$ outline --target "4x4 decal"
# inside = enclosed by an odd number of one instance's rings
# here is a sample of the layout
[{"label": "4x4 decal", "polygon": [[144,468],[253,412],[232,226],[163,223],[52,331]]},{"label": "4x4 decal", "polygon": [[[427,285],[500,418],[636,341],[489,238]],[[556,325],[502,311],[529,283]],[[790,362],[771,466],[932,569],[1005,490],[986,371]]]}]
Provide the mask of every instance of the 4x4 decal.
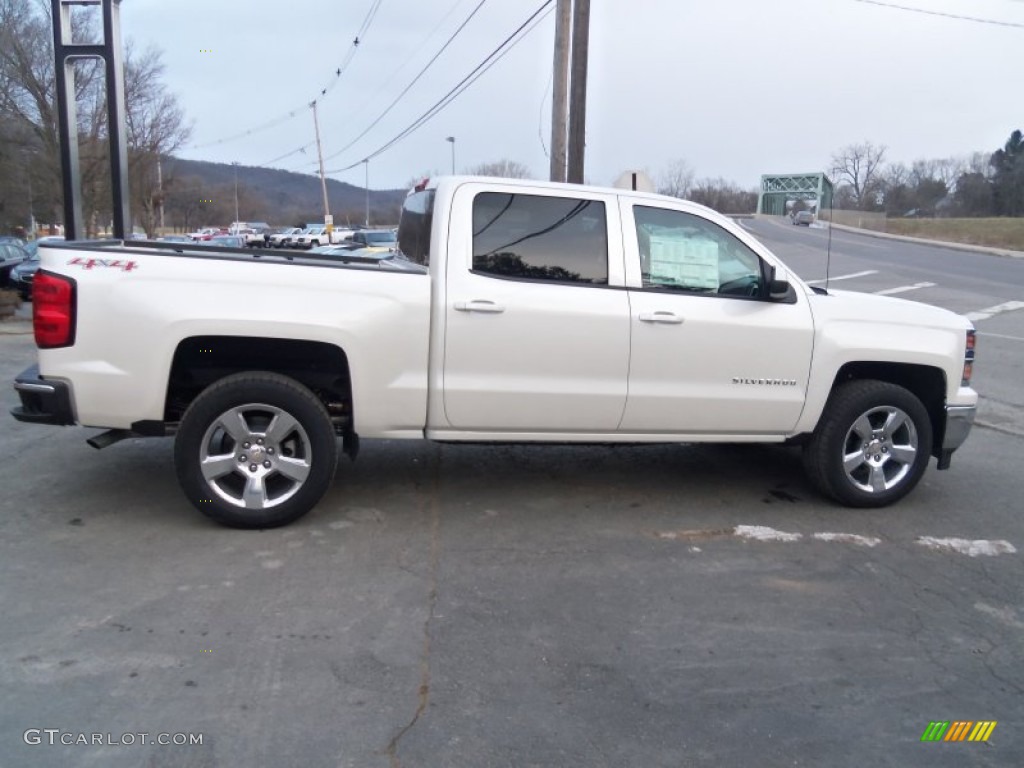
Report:
[{"label": "4x4 decal", "polygon": [[138,263],[132,260],[114,259],[101,259],[76,257],[67,262],[68,265],[81,266],[85,269],[89,270],[95,267],[113,268],[117,268],[127,272],[138,268]]}]

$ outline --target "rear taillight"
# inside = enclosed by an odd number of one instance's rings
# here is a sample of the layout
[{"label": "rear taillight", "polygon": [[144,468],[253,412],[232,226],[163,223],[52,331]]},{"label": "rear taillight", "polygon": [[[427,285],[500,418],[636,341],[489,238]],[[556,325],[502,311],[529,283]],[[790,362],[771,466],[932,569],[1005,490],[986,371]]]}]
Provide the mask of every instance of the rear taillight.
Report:
[{"label": "rear taillight", "polygon": [[38,270],[33,283],[33,324],[36,344],[41,349],[47,349],[72,346],[75,339],[76,285],[74,279]]},{"label": "rear taillight", "polygon": [[967,331],[965,345],[964,363],[961,386],[969,386],[973,370],[973,364],[975,356],[976,338],[976,333],[973,329]]}]

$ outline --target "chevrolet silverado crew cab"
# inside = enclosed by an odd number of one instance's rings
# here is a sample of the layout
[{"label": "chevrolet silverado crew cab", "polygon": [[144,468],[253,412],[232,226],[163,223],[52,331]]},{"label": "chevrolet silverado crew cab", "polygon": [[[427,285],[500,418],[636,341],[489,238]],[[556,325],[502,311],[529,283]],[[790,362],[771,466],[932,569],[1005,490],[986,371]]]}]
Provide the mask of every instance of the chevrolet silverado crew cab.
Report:
[{"label": "chevrolet silverado crew cab", "polygon": [[23,422],[108,428],[89,442],[99,448],[125,437],[175,435],[175,468],[185,495],[200,512],[227,526],[266,527],[290,523],[315,506],[333,482],[339,447],[354,458],[361,438],[426,439],[451,442],[752,442],[801,444],[810,481],[826,496],[855,508],[887,505],[912,491],[933,455],[944,470],[972,426],[978,394],[970,387],[975,333],[967,319],[940,308],[904,300],[809,287],[747,231],[705,207],[659,195],[574,185],[446,176],[413,189],[403,205],[396,251],[331,255],[201,248],[174,243],[69,242],[46,245],[35,284],[34,326],[39,362],[15,380],[21,403],[12,414]]}]

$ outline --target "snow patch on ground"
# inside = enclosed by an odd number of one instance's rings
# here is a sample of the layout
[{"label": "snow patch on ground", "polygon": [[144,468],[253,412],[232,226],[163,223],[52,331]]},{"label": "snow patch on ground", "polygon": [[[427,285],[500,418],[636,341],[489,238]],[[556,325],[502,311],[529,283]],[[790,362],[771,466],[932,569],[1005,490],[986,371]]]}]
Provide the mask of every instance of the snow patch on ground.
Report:
[{"label": "snow patch on ground", "polygon": [[743,538],[747,538],[762,541],[775,541],[792,542],[800,540],[803,534],[786,532],[763,526],[757,526],[739,525],[734,528],[734,535]]},{"label": "snow patch on ground", "polygon": [[851,543],[859,546],[874,547],[881,543],[881,539],[877,538],[848,533],[826,532],[812,534],[813,538],[821,541]]},{"label": "snow patch on ground", "polygon": [[941,551],[952,551],[972,557],[983,556],[996,556],[1002,554],[1013,554],[1017,552],[1016,548],[1006,540],[970,540],[959,538],[939,538],[927,536],[922,536],[917,538],[917,543],[930,549]]}]

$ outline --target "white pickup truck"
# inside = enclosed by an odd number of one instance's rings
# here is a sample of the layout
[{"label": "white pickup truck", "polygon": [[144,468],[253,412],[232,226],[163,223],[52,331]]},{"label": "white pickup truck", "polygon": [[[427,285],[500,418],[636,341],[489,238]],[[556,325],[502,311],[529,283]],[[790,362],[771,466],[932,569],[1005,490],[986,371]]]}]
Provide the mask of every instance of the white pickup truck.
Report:
[{"label": "white pickup truck", "polygon": [[916,485],[933,455],[944,470],[972,427],[978,395],[970,386],[975,336],[967,319],[941,308],[892,298],[810,288],[736,223],[696,204],[657,195],[582,186],[447,176],[411,191],[402,211],[398,252],[343,255],[222,252],[173,243],[43,245],[33,308],[39,362],[15,380],[21,403],[12,414],[23,422],[109,428],[88,442],[99,448],[125,437],[176,435],[175,464],[184,493],[196,508],[223,525],[268,528],[293,521],[317,504],[334,480],[338,446],[354,458],[360,438],[535,442],[753,442],[802,444],[809,478],[822,493],[848,506],[881,506],[898,500]]},{"label": "white pickup truck", "polygon": [[333,244],[343,243],[346,237],[352,234],[352,230],[333,228],[329,233],[326,226],[322,227],[310,227],[291,238],[289,245],[298,248],[310,249]]}]

